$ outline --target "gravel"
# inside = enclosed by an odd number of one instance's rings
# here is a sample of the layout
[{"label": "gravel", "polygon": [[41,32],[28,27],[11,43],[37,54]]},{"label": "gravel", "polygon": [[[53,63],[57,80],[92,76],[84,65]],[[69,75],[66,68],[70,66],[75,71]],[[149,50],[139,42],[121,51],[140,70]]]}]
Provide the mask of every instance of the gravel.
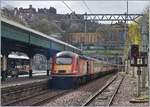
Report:
[{"label": "gravel", "polygon": [[142,106],[147,106],[150,104],[146,103],[133,103],[135,104],[128,102],[131,100],[136,98],[134,94],[136,93],[136,92],[135,88],[136,90],[136,86],[135,82],[136,84],[136,79],[132,78],[130,77],[132,76],[126,75],[123,81],[123,82],[120,87],[117,94],[114,99],[112,106],[139,106],[144,107]]},{"label": "gravel", "polygon": [[[59,90],[54,91],[56,90],[47,90],[45,91],[46,93],[44,93],[35,97],[27,99],[28,100],[24,100],[14,104],[11,104],[11,106],[30,106],[36,103],[37,102],[44,100],[43,99],[52,97],[57,95],[65,91]],[[46,92],[46,91],[47,91],[48,92]]]},{"label": "gravel", "polygon": [[98,90],[99,89],[103,87],[101,86],[104,86],[108,80],[113,76],[111,75],[107,75],[107,76],[100,78],[89,83],[80,87],[72,92],[68,94],[53,100],[43,106],[80,106],[84,103],[86,102],[86,101],[90,96],[92,94]]},{"label": "gravel", "polygon": [[101,93],[97,96],[96,97],[92,102],[89,102],[91,103],[87,106],[107,106],[108,105],[110,101],[112,96],[113,96],[115,91],[118,87],[120,82],[121,82],[122,77],[119,75],[118,76],[118,77]]}]

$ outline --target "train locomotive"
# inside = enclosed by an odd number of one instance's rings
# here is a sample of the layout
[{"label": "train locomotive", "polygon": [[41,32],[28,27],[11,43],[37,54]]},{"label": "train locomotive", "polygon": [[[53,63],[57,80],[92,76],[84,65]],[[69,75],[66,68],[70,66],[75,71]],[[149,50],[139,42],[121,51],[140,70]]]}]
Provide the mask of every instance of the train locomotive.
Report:
[{"label": "train locomotive", "polygon": [[55,57],[53,59],[51,74],[51,78],[49,81],[49,88],[58,89],[66,89],[75,88],[82,84],[83,84],[89,81],[99,77],[116,71],[116,67],[112,65],[107,62],[106,62],[92,58],[85,56],[81,55],[68,51],[64,51],[57,53]]}]

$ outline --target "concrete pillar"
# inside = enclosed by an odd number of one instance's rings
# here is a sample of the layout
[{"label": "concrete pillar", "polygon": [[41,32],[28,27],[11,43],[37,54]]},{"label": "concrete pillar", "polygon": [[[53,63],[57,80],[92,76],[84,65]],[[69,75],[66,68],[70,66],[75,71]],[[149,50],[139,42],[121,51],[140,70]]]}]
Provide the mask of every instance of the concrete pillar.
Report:
[{"label": "concrete pillar", "polygon": [[2,60],[2,72],[1,70],[2,81],[5,81],[7,76],[7,56],[5,55],[3,55]]},{"label": "concrete pillar", "polygon": [[147,66],[146,68],[146,72],[147,70],[146,75],[147,75],[146,82],[146,86],[144,87],[149,87],[149,82],[150,84],[149,79],[149,74],[150,70]]},{"label": "concrete pillar", "polygon": [[127,75],[128,73],[128,59],[126,59],[125,62],[125,71]]},{"label": "concrete pillar", "polygon": [[[141,48],[142,52],[147,52],[150,50],[146,47],[150,47],[148,46],[149,44],[149,40],[147,39],[150,39],[148,33],[149,33],[148,28],[148,19],[144,14],[143,19],[143,20],[140,26],[141,28],[141,33],[142,37],[141,35],[142,47]],[[147,71],[147,67],[144,67],[142,70],[142,88],[145,88],[146,86],[146,82],[147,74],[145,74],[149,71]],[[148,65],[149,67],[149,62]]]},{"label": "concrete pillar", "polygon": [[135,67],[132,67],[132,77],[135,78]]},{"label": "concrete pillar", "polygon": [[32,78],[33,66],[33,57],[30,57],[30,65],[29,69],[30,67],[29,72],[29,78]]},{"label": "concrete pillar", "polygon": [[146,80],[147,74],[146,75],[147,70],[146,72],[146,67],[143,67],[142,70],[142,88],[145,88],[146,84]]},{"label": "concrete pillar", "polygon": [[50,58],[47,58],[47,76],[49,76],[50,72],[49,74],[50,70]]},{"label": "concrete pillar", "polygon": [[123,71],[126,72],[126,64],[124,59],[124,65],[123,63],[124,67],[123,65]]},{"label": "concrete pillar", "polygon": [[137,83],[137,96],[139,97],[141,94],[141,77],[140,79],[141,73],[141,68],[139,67],[138,66],[137,73],[138,78]]},{"label": "concrete pillar", "polygon": [[129,73],[129,63],[128,62],[129,62],[127,58],[127,74]]}]

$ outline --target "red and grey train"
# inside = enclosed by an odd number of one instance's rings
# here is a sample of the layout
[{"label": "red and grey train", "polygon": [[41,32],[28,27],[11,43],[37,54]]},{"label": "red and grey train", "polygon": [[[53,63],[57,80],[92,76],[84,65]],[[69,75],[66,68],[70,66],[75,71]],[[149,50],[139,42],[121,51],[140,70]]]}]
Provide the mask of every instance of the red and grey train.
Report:
[{"label": "red and grey train", "polygon": [[78,87],[79,85],[87,82],[94,79],[107,74],[114,72],[118,71],[117,70],[115,66],[106,62],[92,58],[81,55],[68,51],[64,51],[57,53],[55,57],[53,59],[51,74],[51,79],[49,80],[49,84],[50,88],[61,89],[66,89]]}]

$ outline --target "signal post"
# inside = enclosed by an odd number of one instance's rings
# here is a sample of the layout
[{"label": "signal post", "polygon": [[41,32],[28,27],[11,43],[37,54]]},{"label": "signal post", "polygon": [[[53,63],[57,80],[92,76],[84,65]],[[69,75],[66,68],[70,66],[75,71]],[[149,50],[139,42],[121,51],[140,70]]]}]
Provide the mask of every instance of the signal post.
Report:
[{"label": "signal post", "polygon": [[131,60],[131,63],[130,61],[131,66],[139,68],[137,69],[137,73],[138,79],[137,84],[137,96],[140,96],[141,92],[141,67],[146,67],[148,63],[147,57],[147,53],[144,52],[140,52],[139,49],[139,45],[134,44],[132,45],[131,46],[131,58],[130,56]]}]

